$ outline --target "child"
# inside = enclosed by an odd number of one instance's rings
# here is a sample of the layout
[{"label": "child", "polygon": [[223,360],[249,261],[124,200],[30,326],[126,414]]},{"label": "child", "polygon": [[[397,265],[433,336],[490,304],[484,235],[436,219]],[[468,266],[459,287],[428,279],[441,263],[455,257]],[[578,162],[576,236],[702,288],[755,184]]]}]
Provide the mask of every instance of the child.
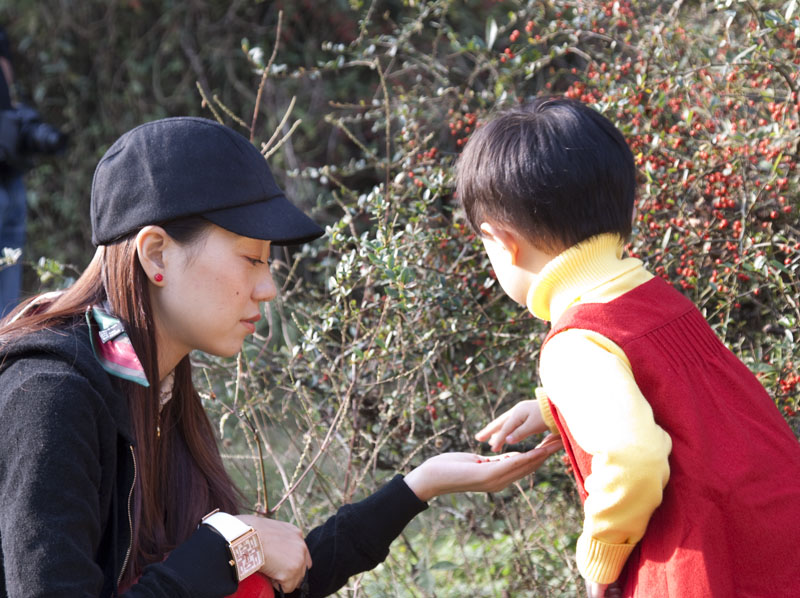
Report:
[{"label": "child", "polygon": [[471,225],[480,234],[496,275],[507,295],[553,325],[541,349],[539,368],[542,385],[534,400],[523,401],[482,429],[476,439],[488,440],[493,450],[548,429],[561,434],[574,471],[585,514],[583,531],[577,543],[577,563],[590,597],[612,596],[659,598],[800,596],[800,444],[764,389],[746,367],[721,343],[695,307],[669,284],[646,271],[639,260],[622,257],[622,248],[631,231],[635,192],[635,170],[632,155],[621,133],[600,114],[575,100],[545,97],[503,114],[474,132],[457,165],[457,191]]}]

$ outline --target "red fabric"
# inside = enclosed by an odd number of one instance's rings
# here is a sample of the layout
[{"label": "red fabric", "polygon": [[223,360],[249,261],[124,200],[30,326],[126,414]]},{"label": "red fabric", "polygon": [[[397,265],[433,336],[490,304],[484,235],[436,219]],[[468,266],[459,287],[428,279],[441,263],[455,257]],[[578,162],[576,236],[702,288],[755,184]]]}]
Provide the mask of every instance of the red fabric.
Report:
[{"label": "red fabric", "polygon": [[[619,580],[625,598],[800,597],[800,444],[759,381],[720,341],[692,303],[658,277],[605,304],[583,304],[568,310],[559,320],[546,339],[568,328],[592,329],[617,343],[628,357],[637,384],[652,407],[656,422],[671,436],[670,479],[661,504],[650,519],[645,535],[629,558]],[[591,457],[574,442],[562,415],[554,408],[554,415],[564,437],[583,499],[583,481],[591,471]]]},{"label": "red fabric", "polygon": [[239,583],[237,591],[232,595],[226,598],[274,598],[274,590],[268,578],[258,573],[254,573]]},{"label": "red fabric", "polygon": [[564,441],[564,448],[569,460],[576,482],[581,502],[584,503],[588,495],[584,485],[584,480],[591,472],[591,455],[581,450],[575,441],[569,429],[564,422],[563,418],[554,403],[548,399],[552,415],[561,436]]}]

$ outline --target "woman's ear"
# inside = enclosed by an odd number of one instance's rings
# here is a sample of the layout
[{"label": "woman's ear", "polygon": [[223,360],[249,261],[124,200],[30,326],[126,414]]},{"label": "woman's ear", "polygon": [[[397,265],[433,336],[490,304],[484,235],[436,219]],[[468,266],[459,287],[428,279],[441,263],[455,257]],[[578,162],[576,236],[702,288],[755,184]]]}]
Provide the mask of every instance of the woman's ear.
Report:
[{"label": "woman's ear", "polygon": [[515,265],[518,263],[520,251],[520,244],[515,233],[505,227],[487,222],[482,222],[479,228],[484,238],[485,239],[495,243],[509,256],[511,265]]},{"label": "woman's ear", "polygon": [[164,286],[164,273],[166,269],[168,248],[175,242],[161,226],[149,225],[140,230],[136,238],[136,249],[139,260],[149,280],[157,286]]}]

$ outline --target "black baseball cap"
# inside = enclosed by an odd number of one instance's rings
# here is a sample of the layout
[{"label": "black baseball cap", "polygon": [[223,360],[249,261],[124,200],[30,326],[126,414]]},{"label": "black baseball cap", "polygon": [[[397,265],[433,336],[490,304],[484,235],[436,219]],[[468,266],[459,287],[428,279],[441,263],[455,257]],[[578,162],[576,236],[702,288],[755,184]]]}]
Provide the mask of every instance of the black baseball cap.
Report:
[{"label": "black baseball cap", "polygon": [[215,121],[196,117],[173,117],[143,124],[125,133],[111,146],[97,165],[92,183],[91,204],[92,242],[96,245],[107,244],[147,225],[162,223],[189,216],[201,216],[230,231],[248,237],[272,241],[276,245],[302,244],[320,237],[325,232],[305,214],[290,202],[276,182],[262,154],[242,135]]}]

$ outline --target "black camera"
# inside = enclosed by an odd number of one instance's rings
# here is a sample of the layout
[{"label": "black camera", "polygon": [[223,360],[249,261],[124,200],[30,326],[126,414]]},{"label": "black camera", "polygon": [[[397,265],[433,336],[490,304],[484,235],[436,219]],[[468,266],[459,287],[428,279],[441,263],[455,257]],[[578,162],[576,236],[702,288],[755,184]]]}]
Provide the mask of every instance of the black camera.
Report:
[{"label": "black camera", "polygon": [[30,159],[33,154],[54,154],[62,152],[67,146],[68,137],[54,127],[42,121],[38,112],[34,109],[23,104],[17,104],[13,109],[0,111],[0,167],[23,171],[29,169],[32,165]]}]

